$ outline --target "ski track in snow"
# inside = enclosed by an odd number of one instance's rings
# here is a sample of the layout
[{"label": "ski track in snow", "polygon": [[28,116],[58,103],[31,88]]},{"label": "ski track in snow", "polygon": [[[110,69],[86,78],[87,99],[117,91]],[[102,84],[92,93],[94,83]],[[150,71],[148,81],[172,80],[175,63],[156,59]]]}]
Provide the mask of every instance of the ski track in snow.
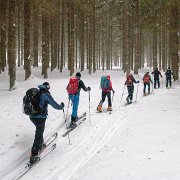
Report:
[{"label": "ski track in snow", "polygon": [[[55,163],[55,169],[53,166],[53,174],[49,173],[49,169],[43,176],[43,179],[48,179],[68,180],[73,179],[73,177],[83,165],[89,161],[95,154],[99,152],[117,131],[120,125],[132,115],[136,110],[149,103],[157,99],[159,94],[160,93],[156,92],[156,96],[150,96],[153,98],[147,97],[140,97],[137,102],[133,102],[132,104],[125,107],[121,104],[117,108],[117,102],[111,114],[107,112],[103,113],[97,113],[92,111],[92,117],[97,117],[97,121],[94,123],[93,121],[91,127],[87,113],[87,120],[81,125],[77,129],[70,133],[71,145],[65,144],[71,147],[66,147],[62,154],[59,156],[64,156],[63,165],[61,168],[62,163],[59,159],[60,164],[53,160],[49,159],[48,160],[52,161],[52,167]],[[5,174],[11,173],[14,168],[17,173],[17,169],[22,170],[26,161],[30,158],[26,156],[29,151],[28,149],[17,161],[17,162],[4,171],[4,175]],[[81,137],[84,136],[83,139],[81,138],[73,140],[74,135],[81,131],[83,131],[82,133]],[[57,143],[57,147],[61,147],[61,133],[59,133],[59,139]],[[64,124],[56,128],[56,131],[61,131]],[[88,132],[85,136],[85,131],[83,126],[88,126]],[[121,114],[117,119],[117,113]],[[165,89],[161,94],[166,93]],[[33,180],[39,177],[34,176]],[[29,174],[33,173],[33,168]],[[85,142],[91,142],[90,145]],[[15,169],[15,167],[19,167],[20,168]],[[65,138],[67,142],[67,137]],[[54,153],[57,151],[55,149]],[[26,175],[24,178],[26,179]],[[42,162],[43,164],[43,159]],[[28,175],[27,178],[28,180]],[[91,109],[92,110],[92,106]],[[53,159],[53,155],[52,156]]]},{"label": "ski track in snow", "polygon": [[[142,97],[136,102],[128,106],[124,107],[121,105],[116,109],[119,109],[115,111],[111,114],[105,113],[100,113],[96,115],[98,116],[102,116],[102,121],[97,122],[97,123],[94,127],[92,126],[91,125],[90,130],[86,137],[82,140],[82,139],[78,142],[73,142],[77,144],[70,148],[72,149],[76,148],[76,150],[71,153],[71,150],[66,156],[66,162],[63,162],[63,169],[59,168],[53,169],[53,174],[44,176],[43,178],[47,179],[51,179],[53,180],[57,178],[59,180],[68,180],[73,179],[73,177],[83,165],[89,161],[94,155],[100,151],[102,147],[106,144],[117,131],[120,125],[132,115],[138,109],[139,109],[145,105],[157,99],[159,94],[160,95],[166,93],[166,90],[159,92],[161,93],[155,92],[158,94],[150,99],[150,97]],[[117,116],[116,113],[120,113],[120,114],[119,118],[112,118]],[[87,143],[87,145],[86,146],[86,142],[91,142],[89,148]],[[77,131],[81,131],[83,127],[79,127]],[[75,130],[72,134],[76,134]],[[73,139],[73,135],[70,134],[70,135]],[[88,119],[87,118],[86,123],[88,123]],[[60,163],[59,165],[56,166],[60,166]]]}]

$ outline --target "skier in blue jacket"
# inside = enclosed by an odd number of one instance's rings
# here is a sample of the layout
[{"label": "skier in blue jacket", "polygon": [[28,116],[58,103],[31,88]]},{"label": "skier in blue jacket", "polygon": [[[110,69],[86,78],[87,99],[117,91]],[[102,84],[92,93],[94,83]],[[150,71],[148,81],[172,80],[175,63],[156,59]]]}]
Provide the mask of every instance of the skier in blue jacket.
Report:
[{"label": "skier in blue jacket", "polygon": [[48,115],[48,104],[52,106],[54,108],[58,110],[62,110],[64,108],[64,104],[62,101],[61,104],[59,104],[54,100],[49,91],[50,87],[50,85],[48,82],[44,82],[43,84],[38,86],[38,87],[41,92],[39,106],[41,110],[41,112],[39,113],[29,115],[30,119],[35,126],[36,127],[35,136],[34,142],[31,151],[30,164],[33,164],[38,158],[38,154],[43,147],[44,146],[43,142],[44,142],[43,138],[43,134],[44,132],[46,119]]}]

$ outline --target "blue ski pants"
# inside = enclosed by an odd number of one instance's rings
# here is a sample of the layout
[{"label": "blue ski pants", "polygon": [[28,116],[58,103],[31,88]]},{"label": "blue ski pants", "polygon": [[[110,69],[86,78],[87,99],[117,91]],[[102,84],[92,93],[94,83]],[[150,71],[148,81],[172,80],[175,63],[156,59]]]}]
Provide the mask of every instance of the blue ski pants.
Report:
[{"label": "blue ski pants", "polygon": [[77,95],[69,95],[69,100],[71,100],[72,104],[72,112],[71,116],[73,117],[77,117],[79,102],[79,94],[75,94]]}]

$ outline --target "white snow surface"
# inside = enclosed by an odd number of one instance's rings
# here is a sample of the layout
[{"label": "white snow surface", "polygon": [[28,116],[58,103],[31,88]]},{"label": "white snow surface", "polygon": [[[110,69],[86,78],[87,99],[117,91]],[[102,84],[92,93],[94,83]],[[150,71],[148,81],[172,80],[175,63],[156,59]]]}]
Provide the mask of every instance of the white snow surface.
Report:
[{"label": "white snow surface", "polygon": [[[161,82],[161,89],[155,89],[148,97],[143,97],[143,86],[142,79],[144,72],[151,69],[145,69],[141,70],[139,75],[134,76],[136,80],[140,80],[139,86],[135,85],[133,104],[124,106],[127,93],[126,87],[123,95],[122,102],[120,102],[124,86],[125,76],[121,69],[116,68],[110,71],[104,71],[100,70],[90,76],[87,71],[82,72],[82,79],[86,86],[91,86],[90,99],[90,110],[89,107],[89,93],[81,90],[79,109],[79,115],[87,111],[87,120],[69,134],[71,143],[69,145],[68,136],[62,137],[62,133],[66,132],[65,117],[67,110],[68,98],[66,88],[69,78],[69,73],[65,70],[61,74],[57,69],[53,72],[49,72],[49,78],[44,80],[40,74],[42,70],[35,68],[32,73],[30,80],[24,81],[24,73],[22,69],[17,70],[16,90],[9,92],[8,76],[7,71],[0,75],[0,176],[0,180],[11,180],[25,167],[30,155],[30,151],[34,138],[35,127],[26,115],[22,111],[22,100],[27,90],[32,87],[36,87],[46,81],[50,83],[51,87],[50,91],[55,100],[59,103],[64,102],[66,106],[65,112],[56,110],[49,106],[49,116],[46,122],[44,137],[48,136],[54,132],[58,131],[57,147],[53,152],[43,159],[24,176],[20,179],[25,180],[180,180],[180,84],[176,81],[171,89],[165,89],[165,77]],[[101,98],[100,81],[100,76],[109,74],[111,78],[115,92],[113,99],[112,114],[106,113],[107,103],[107,99],[103,106],[104,112],[100,113],[96,113],[96,108]],[[68,112],[68,117],[70,117],[71,109],[71,105]],[[136,97],[137,92],[137,100],[135,103]]]}]

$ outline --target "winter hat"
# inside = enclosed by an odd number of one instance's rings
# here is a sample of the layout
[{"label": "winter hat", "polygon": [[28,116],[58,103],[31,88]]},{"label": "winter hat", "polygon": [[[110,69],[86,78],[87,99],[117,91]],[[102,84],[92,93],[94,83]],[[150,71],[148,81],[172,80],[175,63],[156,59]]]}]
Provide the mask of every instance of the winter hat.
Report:
[{"label": "winter hat", "polygon": [[107,79],[110,80],[110,75],[107,75]]},{"label": "winter hat", "polygon": [[44,82],[43,84],[46,88],[47,89],[49,90],[50,88],[50,84],[48,82]]},{"label": "winter hat", "polygon": [[77,72],[76,75],[77,77],[81,77],[81,73],[79,72]]}]

